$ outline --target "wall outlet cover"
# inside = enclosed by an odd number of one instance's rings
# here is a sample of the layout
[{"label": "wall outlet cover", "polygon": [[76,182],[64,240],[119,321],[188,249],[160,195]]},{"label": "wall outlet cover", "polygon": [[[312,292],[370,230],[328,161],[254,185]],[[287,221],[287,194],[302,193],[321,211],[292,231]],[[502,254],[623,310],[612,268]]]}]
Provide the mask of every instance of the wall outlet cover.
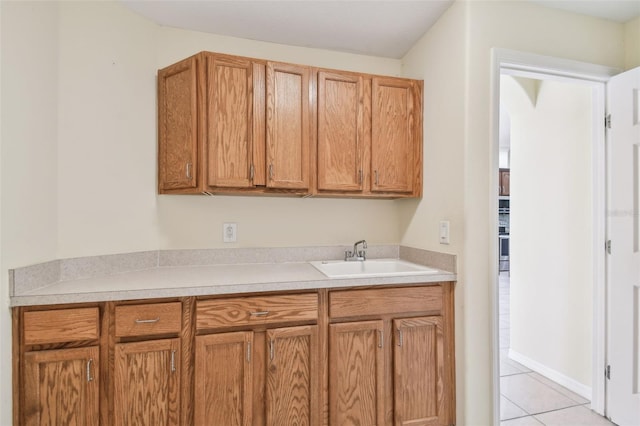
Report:
[{"label": "wall outlet cover", "polygon": [[223,242],[228,243],[232,243],[237,241],[237,224],[235,223],[224,223],[223,226]]}]

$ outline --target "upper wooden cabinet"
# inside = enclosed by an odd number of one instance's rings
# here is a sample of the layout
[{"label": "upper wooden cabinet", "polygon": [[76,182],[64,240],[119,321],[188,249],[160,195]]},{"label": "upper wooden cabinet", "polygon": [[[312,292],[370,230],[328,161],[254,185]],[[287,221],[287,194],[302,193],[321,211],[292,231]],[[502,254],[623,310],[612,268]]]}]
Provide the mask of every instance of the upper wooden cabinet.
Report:
[{"label": "upper wooden cabinet", "polygon": [[158,71],[159,193],[281,194],[388,198],[419,197],[422,193],[422,81],[339,71],[204,52]]},{"label": "upper wooden cabinet", "polygon": [[421,89],[419,82],[404,79],[390,78],[372,78],[372,127],[371,158],[372,179],[371,186],[372,192],[385,192],[415,194],[421,194],[422,140],[422,116]]},{"label": "upper wooden cabinet", "polygon": [[318,73],[318,106],[317,152],[318,176],[317,185],[318,191],[362,191],[364,187],[365,122],[364,113],[364,105],[365,85],[363,76],[355,74],[322,71]]}]

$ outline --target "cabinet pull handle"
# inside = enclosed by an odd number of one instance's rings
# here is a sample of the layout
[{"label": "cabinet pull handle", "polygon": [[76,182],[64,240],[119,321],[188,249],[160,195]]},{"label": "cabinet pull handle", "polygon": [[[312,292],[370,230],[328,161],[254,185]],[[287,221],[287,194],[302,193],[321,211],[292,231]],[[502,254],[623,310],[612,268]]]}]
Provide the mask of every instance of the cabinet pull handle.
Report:
[{"label": "cabinet pull handle", "polygon": [[399,336],[398,346],[402,347],[403,345],[403,335],[402,330],[398,329],[398,338]]},{"label": "cabinet pull handle", "polygon": [[250,316],[255,316],[259,317],[266,316],[271,312],[269,311],[257,311],[253,312],[250,312]]},{"label": "cabinet pull handle", "polygon": [[374,171],[375,181],[375,185],[378,185],[379,179],[379,175],[378,170],[376,170]]},{"label": "cabinet pull handle", "polygon": [[273,180],[274,172],[274,167],[272,162],[269,166],[269,179],[272,180]]},{"label": "cabinet pull handle", "polygon": [[176,371],[175,358],[175,350],[172,350],[171,354],[170,365],[170,369],[172,373]]},{"label": "cabinet pull handle", "polygon": [[253,181],[255,176],[255,168],[253,164],[250,167],[250,180]]},{"label": "cabinet pull handle", "polygon": [[187,179],[191,179],[192,177],[191,171],[192,165],[192,163],[187,163],[186,166],[186,175]]},{"label": "cabinet pull handle", "polygon": [[155,323],[159,322],[160,318],[158,316],[157,318],[151,319],[136,319],[135,322],[136,324],[140,324]]},{"label": "cabinet pull handle", "polygon": [[91,373],[91,368],[93,361],[93,359],[89,359],[87,362],[86,367],[86,374],[87,382],[89,382],[93,381],[93,377]]},{"label": "cabinet pull handle", "polygon": [[359,184],[362,184],[363,182],[363,172],[361,168],[358,172],[358,176]]},{"label": "cabinet pull handle", "polygon": [[378,347],[381,348],[383,347],[384,343],[384,335],[382,330],[378,330],[379,336],[379,342]]},{"label": "cabinet pull handle", "polygon": [[275,342],[272,338],[270,341],[270,360],[273,360],[275,356]]},{"label": "cabinet pull handle", "polygon": [[246,351],[247,362],[250,363],[251,361],[251,342],[247,342],[247,353]]}]

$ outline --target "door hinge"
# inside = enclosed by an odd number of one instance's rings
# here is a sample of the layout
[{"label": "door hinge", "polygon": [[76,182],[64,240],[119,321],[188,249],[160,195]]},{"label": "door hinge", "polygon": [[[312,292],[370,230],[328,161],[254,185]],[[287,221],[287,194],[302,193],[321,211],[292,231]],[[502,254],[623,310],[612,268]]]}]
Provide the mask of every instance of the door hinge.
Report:
[{"label": "door hinge", "polygon": [[611,369],[610,365],[607,365],[605,368],[605,378],[609,380],[610,380],[611,377],[610,376]]},{"label": "door hinge", "polygon": [[605,247],[607,254],[611,254],[612,253],[611,248],[612,243],[611,240],[607,240],[605,244]]},{"label": "door hinge", "polygon": [[604,124],[606,129],[611,129],[611,114],[607,114],[605,117]]}]

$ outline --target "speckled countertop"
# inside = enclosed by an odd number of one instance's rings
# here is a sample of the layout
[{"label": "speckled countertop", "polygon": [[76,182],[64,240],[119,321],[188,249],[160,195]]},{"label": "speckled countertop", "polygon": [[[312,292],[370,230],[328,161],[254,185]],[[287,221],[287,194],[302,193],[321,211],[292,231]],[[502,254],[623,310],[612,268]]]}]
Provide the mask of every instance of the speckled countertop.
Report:
[{"label": "speckled countertop", "polygon": [[10,290],[11,306],[19,306],[137,299],[278,291],[361,286],[424,283],[456,280],[454,256],[399,246],[377,246],[369,249],[370,258],[399,258],[438,269],[437,273],[421,275],[364,278],[330,279],[307,262],[311,260],[339,259],[344,247],[212,250],[185,250],[135,253],[84,258],[59,260],[17,269],[10,271]]}]

